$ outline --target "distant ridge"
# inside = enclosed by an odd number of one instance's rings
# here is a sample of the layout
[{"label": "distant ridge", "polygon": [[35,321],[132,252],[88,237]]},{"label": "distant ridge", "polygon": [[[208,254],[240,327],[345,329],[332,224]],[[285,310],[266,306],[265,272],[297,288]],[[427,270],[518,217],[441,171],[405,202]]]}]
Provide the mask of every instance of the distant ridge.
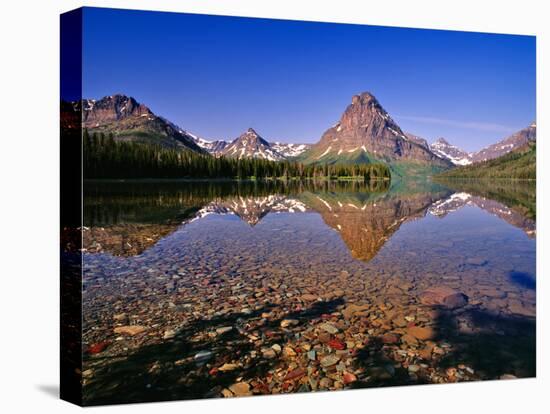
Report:
[{"label": "distant ridge", "polygon": [[[445,138],[439,138],[429,146],[432,151],[439,156],[448,160],[457,166],[464,166],[485,161],[498,158],[519,148],[523,147],[527,144],[536,141],[536,123],[534,122],[527,127],[503,139],[476,152],[469,153],[451,144]],[[415,138],[425,141],[421,138],[417,137]],[[406,135],[412,137],[411,133]]]},{"label": "distant ridge", "polygon": [[472,162],[478,162],[493,159],[501,156],[536,140],[536,123],[534,122],[527,127],[509,136],[504,139],[481,150],[473,154],[472,155]]},{"label": "distant ridge", "polygon": [[220,154],[227,157],[236,158],[258,158],[273,161],[281,161],[286,159],[286,157],[273,149],[269,143],[264,139],[252,128],[248,128],[248,130],[246,131],[233,141],[224,147]]}]

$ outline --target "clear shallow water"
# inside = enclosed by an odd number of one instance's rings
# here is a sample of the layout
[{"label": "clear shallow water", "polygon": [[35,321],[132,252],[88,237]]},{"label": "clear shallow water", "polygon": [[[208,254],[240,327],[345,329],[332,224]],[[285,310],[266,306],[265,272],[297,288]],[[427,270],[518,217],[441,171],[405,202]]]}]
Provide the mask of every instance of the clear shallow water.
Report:
[{"label": "clear shallow water", "polygon": [[[348,184],[275,186],[191,183],[110,184],[89,184],[85,200],[84,311],[84,342],[89,346],[85,362],[85,397],[89,403],[117,402],[310,391],[388,385],[445,382],[535,376],[535,224],[532,190],[512,186],[500,190],[494,198],[488,197],[488,185],[450,187],[426,183],[398,183],[389,188]],[[455,306],[424,303],[426,288],[447,288],[467,299]]]}]

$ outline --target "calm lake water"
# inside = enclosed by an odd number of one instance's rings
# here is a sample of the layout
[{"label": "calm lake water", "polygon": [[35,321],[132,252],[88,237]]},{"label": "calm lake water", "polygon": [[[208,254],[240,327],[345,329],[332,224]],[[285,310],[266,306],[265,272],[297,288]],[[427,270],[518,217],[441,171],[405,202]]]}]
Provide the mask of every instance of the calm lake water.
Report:
[{"label": "calm lake water", "polygon": [[356,182],[334,183],[200,183],[176,182],[86,183],[85,190],[83,337],[86,348],[84,367],[84,391],[87,404],[333,390],[364,387],[529,377],[535,375],[536,225],[534,185],[521,184],[455,182],[447,185],[419,181],[364,184]]}]

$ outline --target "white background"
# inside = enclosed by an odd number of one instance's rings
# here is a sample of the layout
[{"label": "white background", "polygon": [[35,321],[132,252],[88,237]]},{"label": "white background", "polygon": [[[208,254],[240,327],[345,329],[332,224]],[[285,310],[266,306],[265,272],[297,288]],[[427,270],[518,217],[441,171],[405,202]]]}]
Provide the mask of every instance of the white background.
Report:
[{"label": "white background", "polygon": [[[62,0],[25,1],[8,0],[3,2],[0,17],[0,186],[0,393],[0,411],[5,413],[28,412],[75,412],[78,408],[58,399],[58,253],[59,143],[58,138],[59,60],[59,13],[84,5],[78,1]],[[548,202],[543,195],[547,192],[549,152],[548,138],[549,64],[549,11],[544,9],[546,1],[434,0],[325,1],[285,0],[221,0],[169,1],[121,0],[101,1],[87,0],[85,5],[325,21],[537,35],[538,75],[538,241],[537,291],[538,295],[538,379],[450,385],[419,386],[286,396],[148,404],[92,408],[92,412],[117,410],[122,413],[202,411],[232,412],[400,412],[404,413],[427,412],[461,413],[468,412],[541,412],[548,409],[550,388],[547,347],[548,331],[548,283],[544,280],[549,271],[548,224]]]}]

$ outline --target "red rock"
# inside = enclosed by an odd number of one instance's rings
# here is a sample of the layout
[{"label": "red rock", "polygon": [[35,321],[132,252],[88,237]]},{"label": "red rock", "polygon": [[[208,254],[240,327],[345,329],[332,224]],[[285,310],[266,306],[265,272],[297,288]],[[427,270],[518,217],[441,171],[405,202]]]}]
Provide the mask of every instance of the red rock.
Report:
[{"label": "red rock", "polygon": [[346,385],[354,382],[358,379],[357,378],[354,374],[347,372],[345,372],[343,376],[344,384],[346,384]]},{"label": "red rock", "polygon": [[468,297],[464,294],[446,286],[435,286],[427,289],[420,294],[420,302],[423,304],[433,306],[442,306],[448,308],[455,308],[465,306],[468,302]]},{"label": "red rock", "polygon": [[254,385],[254,391],[256,391],[256,393],[264,394],[269,393],[269,388],[267,384],[263,383],[258,383]]},{"label": "red rock", "polygon": [[90,345],[88,349],[88,353],[94,355],[92,354],[97,354],[102,352],[107,348],[110,343],[109,341],[104,341]]},{"label": "red rock", "polygon": [[216,375],[218,373],[218,369],[219,368],[215,367],[211,369],[210,368],[209,374],[212,375]]},{"label": "red rock", "polygon": [[398,341],[399,343],[399,337],[395,334],[389,333],[387,333],[383,335],[381,339],[384,344],[396,344]]},{"label": "red rock", "polygon": [[342,342],[337,339],[332,339],[327,343],[329,347],[330,347],[336,350],[344,350],[346,347],[345,343]]},{"label": "red rock", "polygon": [[306,374],[306,371],[302,368],[298,368],[291,371],[289,372],[284,379],[286,381],[294,380],[300,378]]}]

